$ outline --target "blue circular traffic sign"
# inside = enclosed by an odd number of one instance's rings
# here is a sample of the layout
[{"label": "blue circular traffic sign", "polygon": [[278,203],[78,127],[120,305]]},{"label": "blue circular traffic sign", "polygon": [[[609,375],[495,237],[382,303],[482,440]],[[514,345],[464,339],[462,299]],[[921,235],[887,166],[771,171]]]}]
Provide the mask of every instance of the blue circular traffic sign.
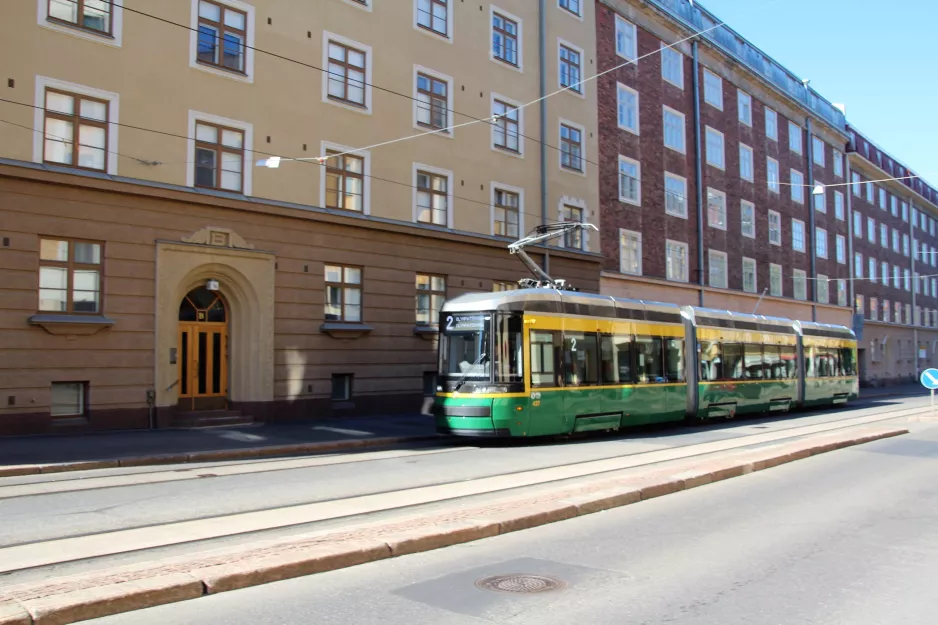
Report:
[{"label": "blue circular traffic sign", "polygon": [[934,368],[929,368],[922,372],[920,379],[921,384],[926,388],[930,390],[934,390],[938,389],[938,369]]}]

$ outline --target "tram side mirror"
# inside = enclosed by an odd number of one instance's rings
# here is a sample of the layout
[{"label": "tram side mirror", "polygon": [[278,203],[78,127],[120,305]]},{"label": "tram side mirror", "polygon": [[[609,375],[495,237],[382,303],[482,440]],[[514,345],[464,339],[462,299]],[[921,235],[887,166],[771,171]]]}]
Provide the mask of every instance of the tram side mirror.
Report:
[{"label": "tram side mirror", "polygon": [[174,347],[169,349],[169,356],[170,364],[177,364],[177,348]]}]

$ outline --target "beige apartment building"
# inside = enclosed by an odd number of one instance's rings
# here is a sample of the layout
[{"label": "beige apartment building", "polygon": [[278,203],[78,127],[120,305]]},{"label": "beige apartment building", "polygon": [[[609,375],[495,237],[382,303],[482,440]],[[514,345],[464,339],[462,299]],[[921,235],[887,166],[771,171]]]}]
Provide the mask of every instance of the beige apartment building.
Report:
[{"label": "beige apartment building", "polygon": [[[4,58],[0,123],[0,434],[136,428],[414,411],[435,387],[436,311],[444,299],[466,292],[509,288],[525,273],[522,265],[506,251],[507,243],[547,220],[599,221],[596,81],[579,82],[596,71],[595,4],[585,0],[499,0],[491,5],[443,0],[318,0],[311,2],[216,0],[22,0],[8,5],[0,29],[0,58]],[[549,270],[585,290],[599,291],[599,239],[596,234],[570,237],[549,250]]]}]

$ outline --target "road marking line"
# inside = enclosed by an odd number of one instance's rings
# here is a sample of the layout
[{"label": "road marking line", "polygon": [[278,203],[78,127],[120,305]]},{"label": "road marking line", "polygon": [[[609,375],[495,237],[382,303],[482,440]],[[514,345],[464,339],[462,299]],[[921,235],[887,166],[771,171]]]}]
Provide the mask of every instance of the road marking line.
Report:
[{"label": "road marking line", "polygon": [[314,430],[358,437],[367,436],[373,436],[372,432],[357,430],[338,428],[327,426],[315,426],[311,428]]}]

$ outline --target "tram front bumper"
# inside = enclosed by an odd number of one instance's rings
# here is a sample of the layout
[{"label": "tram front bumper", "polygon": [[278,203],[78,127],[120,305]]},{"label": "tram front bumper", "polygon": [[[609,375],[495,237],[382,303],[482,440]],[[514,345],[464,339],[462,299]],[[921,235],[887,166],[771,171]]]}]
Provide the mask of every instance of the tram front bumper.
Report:
[{"label": "tram front bumper", "polygon": [[478,437],[509,437],[512,433],[506,428],[496,428],[492,416],[492,399],[476,400],[468,399],[455,402],[451,399],[445,398],[438,398],[434,406],[434,411],[437,433],[455,436]]}]

